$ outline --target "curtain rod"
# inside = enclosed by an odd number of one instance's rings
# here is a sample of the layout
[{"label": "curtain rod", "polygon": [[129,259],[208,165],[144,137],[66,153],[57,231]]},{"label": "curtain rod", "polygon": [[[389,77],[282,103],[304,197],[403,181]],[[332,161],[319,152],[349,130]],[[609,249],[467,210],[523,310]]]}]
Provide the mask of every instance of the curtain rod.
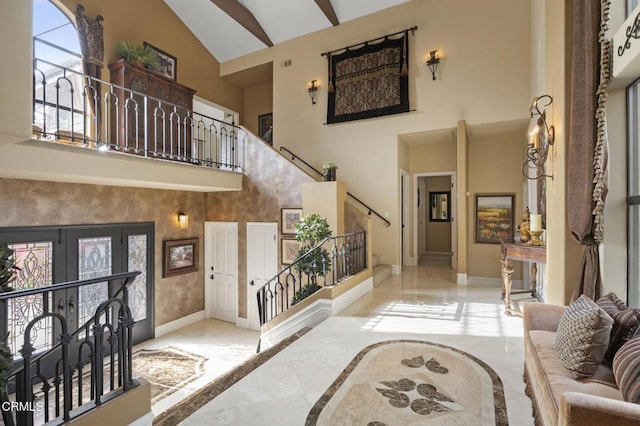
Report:
[{"label": "curtain rod", "polygon": [[362,45],[366,45],[371,42],[387,38],[396,35],[409,31],[413,34],[418,27],[414,25],[413,27],[402,30],[394,33],[379,37],[369,40],[345,47],[326,52],[321,53],[321,56],[327,56],[336,52],[343,50],[348,50],[351,48]]}]

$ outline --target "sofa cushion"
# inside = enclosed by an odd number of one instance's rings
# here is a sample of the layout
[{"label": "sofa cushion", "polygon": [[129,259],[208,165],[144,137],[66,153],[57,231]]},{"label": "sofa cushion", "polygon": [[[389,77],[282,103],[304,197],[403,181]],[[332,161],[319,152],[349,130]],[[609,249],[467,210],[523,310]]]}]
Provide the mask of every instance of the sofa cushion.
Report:
[{"label": "sofa cushion", "polygon": [[603,309],[585,295],[581,296],[569,305],[562,315],[555,338],[555,349],[564,367],[572,372],[578,377],[587,377],[592,376],[598,366],[603,360],[608,347],[613,320]]},{"label": "sofa cushion", "polygon": [[613,359],[613,370],[615,378],[624,399],[626,402],[640,403],[640,334],[625,343],[616,353]]},{"label": "sofa cushion", "polygon": [[597,305],[599,306],[613,318],[614,322],[610,336],[610,342],[604,359],[611,363],[617,350],[625,343],[632,338],[640,325],[640,309],[636,309],[628,308],[624,302],[618,298],[615,293],[611,292],[596,301]]},{"label": "sofa cushion", "polygon": [[[554,345],[556,333],[547,331],[533,330],[528,333],[525,357],[525,363],[542,417],[547,420],[542,424],[556,424],[547,417],[557,418],[560,402],[560,396],[566,392],[577,392],[586,393],[612,399],[623,400],[620,392],[616,386],[615,381],[605,379],[612,376],[611,367],[604,364],[599,364],[593,378],[585,379],[577,379],[574,373],[564,368],[556,352]],[[594,380],[597,376],[603,380]]]}]

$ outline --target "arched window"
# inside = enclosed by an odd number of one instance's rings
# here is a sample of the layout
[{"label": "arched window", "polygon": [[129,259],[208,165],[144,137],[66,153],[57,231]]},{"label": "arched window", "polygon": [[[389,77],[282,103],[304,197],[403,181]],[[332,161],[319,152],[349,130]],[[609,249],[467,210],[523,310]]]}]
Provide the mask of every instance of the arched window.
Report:
[{"label": "arched window", "polygon": [[83,115],[78,109],[82,101],[82,91],[76,88],[82,88],[82,56],[75,26],[71,19],[50,0],[33,0],[33,32],[34,100],[33,115],[34,131],[45,138],[58,137],[61,132],[75,131],[82,128]]}]

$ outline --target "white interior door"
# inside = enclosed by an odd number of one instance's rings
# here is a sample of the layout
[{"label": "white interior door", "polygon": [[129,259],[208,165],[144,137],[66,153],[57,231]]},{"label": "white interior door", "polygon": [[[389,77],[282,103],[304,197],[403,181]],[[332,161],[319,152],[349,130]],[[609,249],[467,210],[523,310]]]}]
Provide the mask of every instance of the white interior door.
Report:
[{"label": "white interior door", "polygon": [[247,223],[247,296],[248,316],[250,328],[258,331],[260,327],[257,306],[257,292],[266,282],[277,274],[278,270],[278,248],[277,241],[278,223]]},{"label": "white interior door", "polygon": [[237,243],[238,233],[238,225],[234,222],[205,222],[205,307],[206,317],[236,323],[237,315],[238,259]]}]

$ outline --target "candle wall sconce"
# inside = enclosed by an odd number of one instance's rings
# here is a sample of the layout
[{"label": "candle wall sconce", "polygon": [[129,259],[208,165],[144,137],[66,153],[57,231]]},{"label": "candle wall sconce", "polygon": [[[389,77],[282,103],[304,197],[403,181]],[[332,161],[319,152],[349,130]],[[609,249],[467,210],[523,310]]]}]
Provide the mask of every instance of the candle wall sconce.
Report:
[{"label": "candle wall sconce", "polygon": [[529,127],[528,138],[528,143],[525,161],[522,170],[523,174],[527,179],[536,180],[545,177],[551,177],[553,180],[553,175],[546,174],[545,167],[549,153],[550,147],[554,145],[555,129],[553,125],[548,125],[545,112],[546,108],[552,104],[553,98],[549,95],[544,95],[534,98],[530,110],[531,119]]}]

